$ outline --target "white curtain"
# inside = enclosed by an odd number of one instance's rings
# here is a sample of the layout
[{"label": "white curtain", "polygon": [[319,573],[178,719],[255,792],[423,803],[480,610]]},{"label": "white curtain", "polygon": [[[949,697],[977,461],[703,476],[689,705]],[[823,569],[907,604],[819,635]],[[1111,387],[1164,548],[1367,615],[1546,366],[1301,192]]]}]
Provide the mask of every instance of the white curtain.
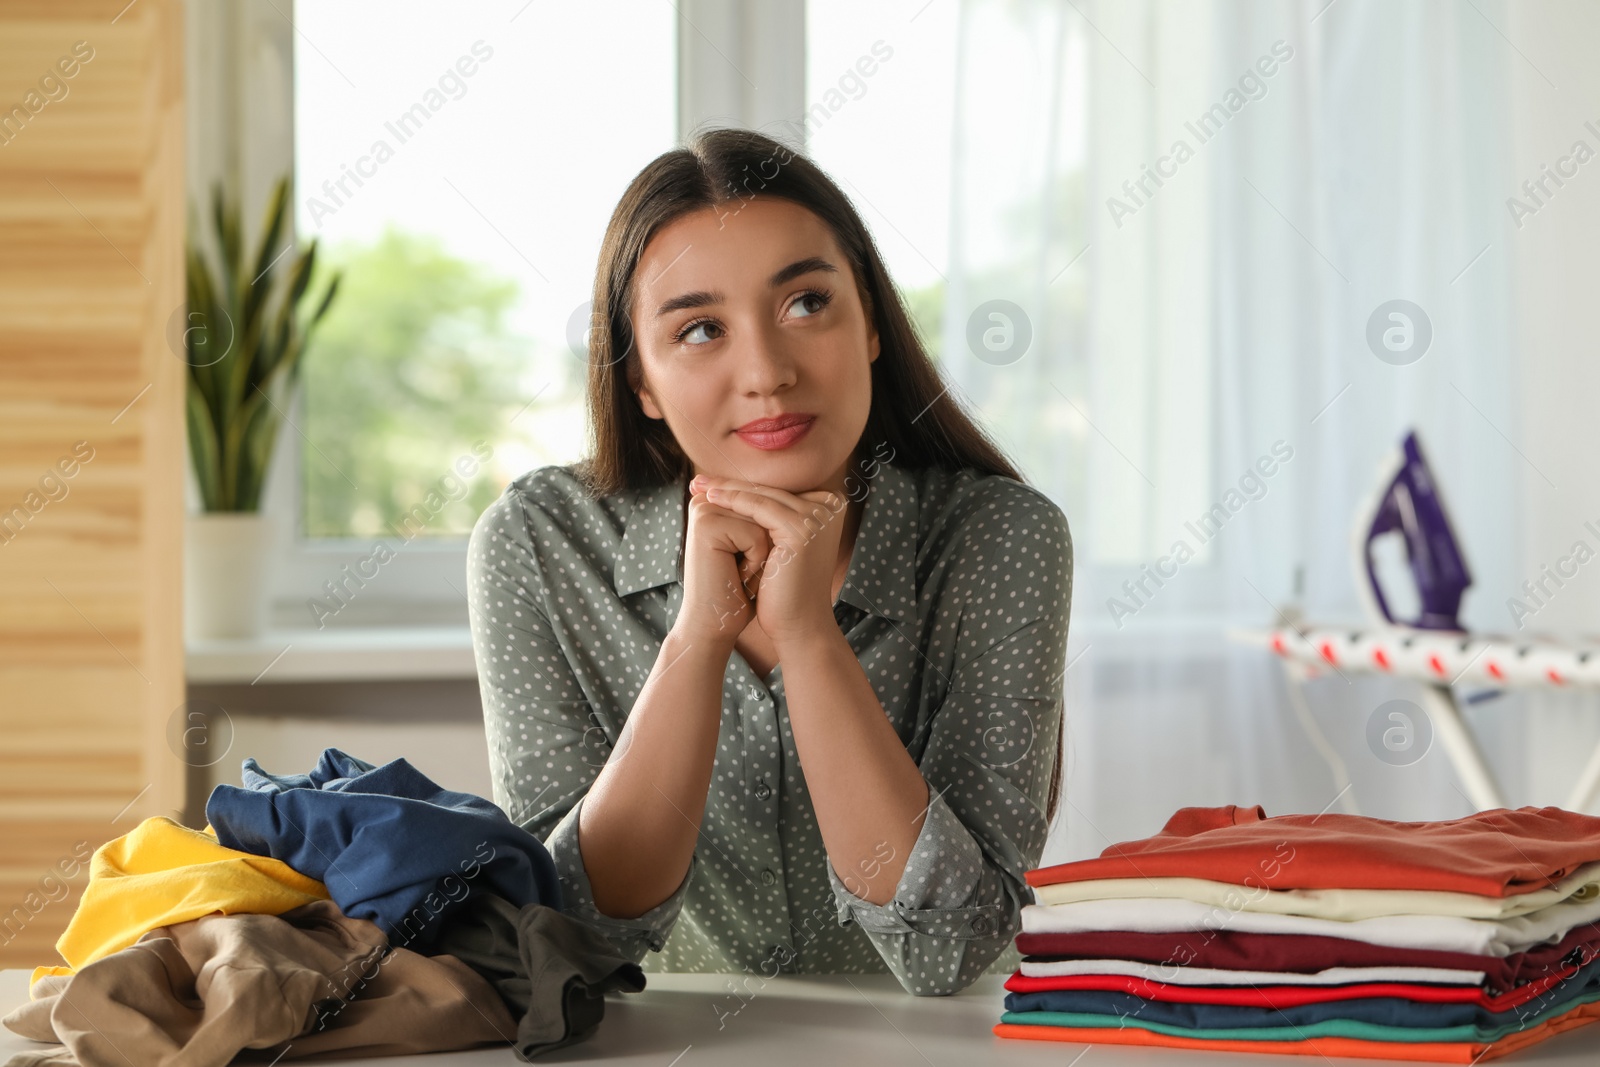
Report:
[{"label": "white curtain", "polygon": [[[947,372],[1037,484],[1065,507],[1075,535],[1076,574],[1067,691],[1066,798],[1044,862],[1094,855],[1113,841],[1152,834],[1178,806],[1260,802],[1270,814],[1345,808],[1353,796],[1363,814],[1406,819],[1453,818],[1472,810],[1438,746],[1413,766],[1390,767],[1366,749],[1366,718],[1386,699],[1416,697],[1404,682],[1354,675],[1315,681],[1305,690],[1313,716],[1347,767],[1353,789],[1345,796],[1292,710],[1277,658],[1227,641],[1228,626],[1265,626],[1296,596],[1311,622],[1364,622],[1352,561],[1351,528],[1407,429],[1418,431],[1476,581],[1462,613],[1469,628],[1507,631],[1504,598],[1518,580],[1518,486],[1540,476],[1518,452],[1509,259],[1499,239],[1510,175],[1507,74],[1500,5],[1370,0],[1168,3],[1151,0],[963,0],[952,177],[952,260],[942,353]],[[1558,803],[1568,783],[1538,783],[1518,774],[1518,733],[1508,721],[1526,699],[1507,696],[1467,708],[1513,803]],[[1368,319],[1393,299],[1419,305],[1431,325],[1431,343],[1414,363],[1389,363],[1368,347]],[[1025,354],[1004,347],[1022,328],[1032,335]],[[1198,521],[1218,503],[1229,517],[1212,528]],[[1136,584],[1157,563],[1172,577]]]}]

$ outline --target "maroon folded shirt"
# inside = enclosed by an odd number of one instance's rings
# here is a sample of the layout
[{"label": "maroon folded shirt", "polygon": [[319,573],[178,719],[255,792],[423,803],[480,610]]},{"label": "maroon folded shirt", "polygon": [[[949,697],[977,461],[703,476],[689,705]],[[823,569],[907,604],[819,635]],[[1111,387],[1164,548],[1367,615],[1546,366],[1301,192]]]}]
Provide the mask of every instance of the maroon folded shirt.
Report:
[{"label": "maroon folded shirt", "polygon": [[1033,886],[1097,879],[1156,877],[1191,877],[1269,889],[1320,888],[1442,890],[1505,898],[1552,886],[1584,864],[1600,860],[1600,818],[1553,807],[1497,808],[1449,821],[1402,822],[1338,813],[1267,817],[1260,805],[1180,808],[1157,836],[1111,845],[1099,857],[1028,870],[1024,877]]},{"label": "maroon folded shirt", "polygon": [[1014,938],[1019,952],[1030,961],[1115,959],[1162,965],[1251,971],[1313,973],[1334,967],[1427,967],[1484,972],[1492,996],[1600,955],[1600,922],[1573,927],[1559,943],[1541,945],[1505,957],[1383,946],[1351,939],[1314,935],[1266,934],[1225,931],[1144,933],[1140,932],[1022,933]]}]

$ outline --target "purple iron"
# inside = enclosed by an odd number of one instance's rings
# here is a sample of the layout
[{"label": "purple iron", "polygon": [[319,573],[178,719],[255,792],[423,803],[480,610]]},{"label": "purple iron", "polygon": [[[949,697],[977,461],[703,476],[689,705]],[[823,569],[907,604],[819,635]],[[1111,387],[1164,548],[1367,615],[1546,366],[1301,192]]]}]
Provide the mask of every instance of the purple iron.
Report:
[{"label": "purple iron", "polygon": [[[1356,529],[1357,584],[1370,612],[1394,624],[1432,630],[1462,631],[1458,618],[1461,597],[1472,581],[1444,507],[1441,492],[1424,457],[1413,430],[1383,464],[1380,490],[1365,512],[1370,518],[1358,517]],[[1380,584],[1372,548],[1381,537],[1398,534],[1403,541],[1420,608],[1416,619],[1396,619]]]}]

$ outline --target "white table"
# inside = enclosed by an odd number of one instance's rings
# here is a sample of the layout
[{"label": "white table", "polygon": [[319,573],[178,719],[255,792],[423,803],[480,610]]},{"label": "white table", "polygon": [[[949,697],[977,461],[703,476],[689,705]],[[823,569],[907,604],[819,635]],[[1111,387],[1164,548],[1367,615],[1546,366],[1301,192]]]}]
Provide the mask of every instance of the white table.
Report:
[{"label": "white table", "polygon": [[[899,1067],[966,1067],[1001,1064],[1101,1067],[1300,1067],[1375,1064],[1377,1060],[1154,1049],[997,1038],[990,1029],[1003,1011],[1003,976],[985,976],[962,994],[941,998],[907,995],[890,975],[779,976],[764,985],[743,975],[649,974],[644,992],[608,996],[605,1020],[589,1040],[536,1058],[535,1063],[598,1062],[673,1067],[762,1064],[766,1067]],[[1594,1023],[1497,1062],[1564,1067],[1592,1067],[1600,1058],[1600,1023]],[[522,1063],[509,1048],[486,1048],[467,1052],[360,1060],[295,1059],[294,1064],[360,1064],[435,1067]],[[0,970],[0,1015],[26,1000],[28,970]],[[35,1045],[0,1027],[0,1064],[12,1053]],[[753,990],[742,1001],[729,992],[729,981],[748,980]]]}]

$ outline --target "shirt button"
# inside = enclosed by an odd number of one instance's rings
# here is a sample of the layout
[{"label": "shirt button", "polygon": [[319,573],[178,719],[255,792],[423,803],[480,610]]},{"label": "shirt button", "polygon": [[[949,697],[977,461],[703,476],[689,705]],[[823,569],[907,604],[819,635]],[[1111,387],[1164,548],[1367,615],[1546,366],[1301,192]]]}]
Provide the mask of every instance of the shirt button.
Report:
[{"label": "shirt button", "polygon": [[764,801],[770,797],[772,792],[769,786],[764,779],[759,781],[754,790],[754,793],[757,798]]},{"label": "shirt button", "polygon": [[980,935],[987,934],[990,929],[990,922],[988,917],[980,915],[973,920],[971,925],[974,933]]},{"label": "shirt button", "polygon": [[764,868],[761,874],[762,883],[768,886],[774,885],[777,881],[776,873],[770,868]]}]

